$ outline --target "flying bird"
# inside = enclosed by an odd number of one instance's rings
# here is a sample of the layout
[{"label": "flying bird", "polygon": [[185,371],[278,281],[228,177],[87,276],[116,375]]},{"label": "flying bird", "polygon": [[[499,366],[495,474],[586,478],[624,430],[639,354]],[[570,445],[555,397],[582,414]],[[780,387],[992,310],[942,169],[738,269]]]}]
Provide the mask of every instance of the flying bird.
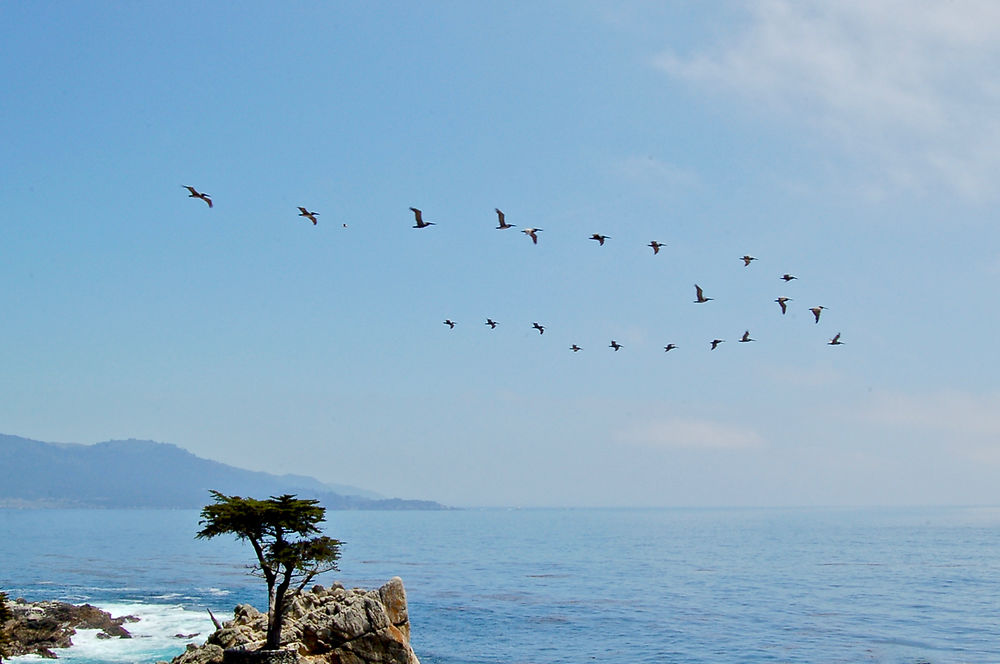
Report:
[{"label": "flying bird", "polygon": [[651,247],[654,251],[654,255],[658,254],[661,247],[665,246],[664,243],[661,243],[654,240],[650,242],[647,246]]},{"label": "flying bird", "polygon": [[490,318],[487,318],[485,324],[491,327],[491,329],[495,329],[497,325],[497,323]]},{"label": "flying bird", "polygon": [[711,341],[711,350],[715,350],[719,344],[724,342],[724,340],[719,339],[715,339]]},{"label": "flying bird", "polygon": [[207,203],[208,207],[211,208],[213,207],[213,203],[209,194],[203,193],[197,191],[194,187],[185,185],[184,188],[188,189],[190,193],[189,197],[197,198],[202,200]]},{"label": "flying bird", "polygon": [[749,264],[753,261],[758,259],[749,255],[745,255],[741,257],[741,260],[743,260],[745,267],[751,265]]},{"label": "flying bird", "polygon": [[668,352],[678,347],[674,343],[670,343],[664,347],[664,352]]},{"label": "flying bird", "polygon": [[840,341],[841,333],[837,333],[828,343],[828,345],[841,345],[844,343]]},{"label": "flying bird", "polygon": [[443,323],[443,324],[448,325],[450,329],[454,328],[456,323],[450,320],[451,319],[446,319]]},{"label": "flying bird", "polygon": [[613,348],[616,353],[620,348],[624,347],[623,346],[614,340],[611,340],[609,347]]},{"label": "flying bird", "polygon": [[750,339],[750,335],[749,330],[746,330],[742,336],[739,340],[740,344],[741,343],[751,342],[755,340],[751,338]]},{"label": "flying bird", "polygon": [[827,307],[821,306],[810,308],[810,310],[813,314],[815,318],[815,323],[819,323],[821,312]]},{"label": "flying bird", "polygon": [[577,345],[574,343],[570,348],[574,353],[579,351],[583,349]]},{"label": "flying bird", "polygon": [[412,207],[408,208],[413,212],[415,217],[416,223],[412,228],[424,228],[430,225],[434,225],[434,222],[425,222],[422,217],[422,210]]},{"label": "flying bird", "polygon": [[703,293],[703,289],[695,283],[696,295],[696,300],[693,302],[700,303],[704,303],[713,299],[714,298],[706,298]]},{"label": "flying bird", "polygon": [[606,239],[610,239],[610,237],[596,233],[593,233],[589,239],[597,241],[602,247],[604,244]]},{"label": "flying bird", "polygon": [[780,278],[787,282],[798,278],[794,276],[786,273],[787,274],[783,274]]},{"label": "flying bird", "polygon": [[508,224],[505,221],[505,217],[503,212],[499,209],[495,207],[495,211],[498,216],[498,221],[499,225],[495,228],[500,229],[505,229],[514,227],[514,225]]},{"label": "flying bird", "polygon": [[306,218],[314,224],[312,225],[317,225],[317,221],[316,217],[320,213],[312,212],[308,211],[305,207],[297,206],[300,211],[299,216]]},{"label": "flying bird", "polygon": [[540,335],[545,333],[544,332],[544,326],[535,321],[532,325],[533,328],[538,330]]},{"label": "flying bird", "polygon": [[787,310],[786,303],[792,299],[787,297],[782,296],[775,300],[779,305],[781,309],[782,314],[785,315]]},{"label": "flying bird", "polygon": [[538,240],[536,233],[543,230],[539,228],[527,228],[520,231],[531,237],[534,244],[537,244]]}]

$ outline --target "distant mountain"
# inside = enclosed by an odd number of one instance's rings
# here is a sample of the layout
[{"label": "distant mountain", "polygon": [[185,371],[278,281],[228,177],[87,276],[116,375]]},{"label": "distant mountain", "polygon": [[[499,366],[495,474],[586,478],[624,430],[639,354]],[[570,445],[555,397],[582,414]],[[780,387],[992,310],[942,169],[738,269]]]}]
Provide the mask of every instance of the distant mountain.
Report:
[{"label": "distant mountain", "polygon": [[385,499],[371,492],[343,485],[328,485],[310,477],[249,471],[199,457],[175,445],[143,440],[108,441],[91,445],[42,442],[0,433],[0,507],[169,508],[199,508],[212,501],[208,490],[216,490],[228,495],[260,497],[290,493],[303,498],[316,498],[328,509],[358,509],[421,510],[446,508],[436,502],[395,498]]}]

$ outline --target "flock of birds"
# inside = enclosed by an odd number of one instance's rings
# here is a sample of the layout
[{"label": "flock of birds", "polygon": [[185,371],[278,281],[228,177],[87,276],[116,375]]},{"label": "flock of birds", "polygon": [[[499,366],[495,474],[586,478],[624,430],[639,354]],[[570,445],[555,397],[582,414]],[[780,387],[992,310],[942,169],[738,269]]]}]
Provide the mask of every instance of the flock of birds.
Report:
[{"label": "flock of birds", "polygon": [[[206,203],[210,209],[214,206],[211,196],[191,186],[183,185],[189,192],[189,197],[199,199]],[[415,222],[413,228],[422,229],[435,225],[435,222],[424,221],[422,209],[411,207]],[[318,223],[319,212],[311,211],[306,207],[298,206],[299,216],[311,222],[315,227]],[[498,221],[497,230],[504,230],[517,227],[506,222],[504,213],[498,208],[494,208]],[[702,288],[695,283],[695,303],[704,304],[714,299],[710,297],[706,297]],[[525,228],[520,231],[530,238],[533,244],[538,245],[538,234],[543,228]],[[780,296],[773,301],[778,304],[782,315],[787,314],[787,304],[792,298]],[[594,232],[589,238],[602,246],[612,237]],[[826,306],[819,305],[808,309],[814,315],[814,321],[817,325]],[[653,240],[646,246],[651,247],[655,256],[666,243]],[[755,341],[750,335],[750,330],[745,330],[737,343],[746,343]],[[839,331],[826,344],[833,346],[843,345]],[[748,254],[738,258],[743,261],[745,267],[749,267],[756,258]],[[710,350],[714,350],[727,340],[715,338],[709,342]],[[616,352],[625,347],[613,338],[608,346]],[[540,334],[544,334],[545,326],[536,321],[530,326]],[[798,278],[786,272],[779,278],[787,283]],[[495,330],[499,323],[488,317],[484,324]],[[584,349],[574,342],[569,348],[574,354]],[[455,328],[456,322],[448,318],[442,322],[451,329]],[[666,353],[679,347],[673,343],[669,343],[663,348]]]}]

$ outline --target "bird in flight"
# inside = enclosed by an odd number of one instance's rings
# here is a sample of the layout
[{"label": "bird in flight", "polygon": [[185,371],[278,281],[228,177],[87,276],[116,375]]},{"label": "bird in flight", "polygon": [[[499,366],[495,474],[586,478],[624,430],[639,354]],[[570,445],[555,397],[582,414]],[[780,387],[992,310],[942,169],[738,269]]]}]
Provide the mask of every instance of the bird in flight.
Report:
[{"label": "bird in flight", "polygon": [[455,327],[455,322],[449,319],[446,319],[443,323],[443,324],[448,325],[451,330]]},{"label": "bird in flight", "polygon": [[749,255],[745,255],[741,257],[741,260],[743,260],[745,267],[751,265],[749,264],[753,261],[758,259]]},{"label": "bird in flight", "polygon": [[620,348],[624,347],[623,346],[614,340],[611,340],[609,347],[613,348],[616,353]]},{"label": "bird in flight", "polygon": [[696,295],[696,300],[693,302],[700,303],[704,303],[713,299],[714,298],[706,298],[703,293],[703,289],[695,283]]},{"label": "bird in flight", "polygon": [[664,347],[664,352],[668,352],[678,347],[674,343],[670,343]]},{"label": "bird in flight", "polygon": [[491,329],[495,329],[497,325],[497,323],[490,318],[487,318],[485,324],[491,327]]},{"label": "bird in flight", "polygon": [[537,228],[527,228],[520,231],[531,237],[534,244],[537,244],[538,240],[536,233],[541,231],[543,229]]},{"label": "bird in flight", "polygon": [[604,244],[606,239],[610,239],[610,237],[596,233],[593,233],[589,239],[597,241],[602,247]]},{"label": "bird in flight", "polygon": [[792,299],[787,297],[782,296],[775,300],[779,305],[781,309],[782,314],[785,315],[787,310],[786,303]]},{"label": "bird in flight", "polygon": [[754,341],[750,336],[749,330],[746,330],[743,334],[739,341],[741,343],[751,342]]},{"label": "bird in flight", "polygon": [[828,345],[841,345],[844,343],[840,341],[841,333],[837,333],[828,343]]},{"label": "bird in flight", "polygon": [[665,244],[658,242],[654,240],[650,242],[647,246],[651,247],[653,249],[654,255],[658,254],[661,247],[665,246]]},{"label": "bird in flight", "polygon": [[209,194],[203,193],[197,191],[194,187],[185,185],[184,187],[190,191],[189,197],[198,198],[206,202],[209,208],[213,208],[213,203]]},{"label": "bird in flight", "polygon": [[583,349],[582,348],[578,346],[578,345],[574,343],[570,348],[574,353],[579,351]]},{"label": "bird in flight", "polygon": [[299,216],[307,218],[310,221],[315,225],[318,223],[316,217],[320,213],[312,212],[308,211],[305,207],[297,206],[300,211]]},{"label": "bird in flight", "polygon": [[422,210],[412,207],[408,208],[414,213],[416,223],[412,228],[424,228],[430,225],[434,225],[434,222],[425,222],[422,217]]},{"label": "bird in flight", "polygon": [[798,278],[794,276],[787,273],[783,274],[780,278],[787,282]]},{"label": "bird in flight", "polygon": [[532,326],[533,328],[538,330],[540,335],[545,333],[544,332],[544,326],[543,326],[537,322],[534,322]]},{"label": "bird in flight", "polygon": [[719,339],[715,339],[711,341],[711,350],[715,350],[719,344],[724,342],[724,340]]},{"label": "bird in flight", "polygon": [[815,323],[819,323],[821,312],[827,307],[821,306],[810,308],[810,310],[813,314],[815,318]]},{"label": "bird in flight", "polygon": [[497,229],[505,229],[514,227],[514,225],[508,224],[505,221],[505,217],[503,212],[499,209],[495,207],[495,211],[498,216],[498,224]]}]

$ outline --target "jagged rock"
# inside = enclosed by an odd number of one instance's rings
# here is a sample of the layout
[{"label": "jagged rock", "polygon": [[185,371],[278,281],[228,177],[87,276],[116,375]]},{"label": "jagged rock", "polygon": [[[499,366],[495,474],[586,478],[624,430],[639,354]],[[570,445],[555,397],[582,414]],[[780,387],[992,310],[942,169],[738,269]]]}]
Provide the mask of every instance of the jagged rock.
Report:
[{"label": "jagged rock", "polygon": [[[328,589],[318,586],[297,596],[290,602],[282,635],[283,648],[298,651],[300,664],[420,664],[409,643],[410,633],[405,591],[400,577],[395,577],[377,590],[347,589],[338,584]],[[188,651],[173,660],[172,664],[222,664],[224,649],[258,650],[264,646],[266,639],[267,616],[248,605],[238,605],[234,612],[234,618],[210,636],[201,648],[189,647]]]},{"label": "jagged rock", "polygon": [[12,617],[0,626],[0,656],[10,657],[28,654],[36,654],[46,658],[57,658],[52,649],[66,648],[72,645],[71,637],[75,634],[77,629],[100,629],[99,638],[131,638],[131,634],[121,625],[127,622],[136,622],[138,618],[131,616],[112,618],[110,614],[88,604],[79,606],[57,601],[28,602],[21,598],[8,604]]}]

